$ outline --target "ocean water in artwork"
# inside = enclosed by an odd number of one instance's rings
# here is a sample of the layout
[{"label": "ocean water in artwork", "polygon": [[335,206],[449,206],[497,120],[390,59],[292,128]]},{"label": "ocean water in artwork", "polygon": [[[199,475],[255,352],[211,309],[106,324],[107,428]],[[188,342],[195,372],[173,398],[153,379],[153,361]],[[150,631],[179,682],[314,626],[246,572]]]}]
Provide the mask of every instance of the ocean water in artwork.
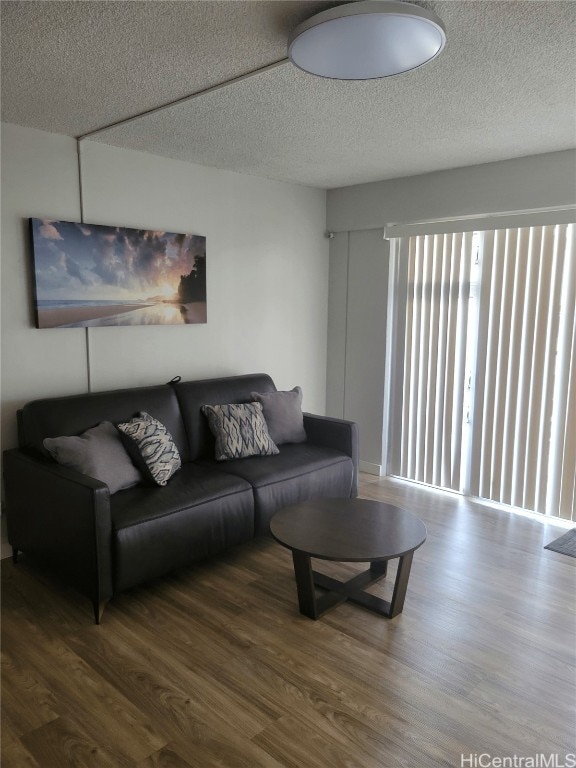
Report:
[{"label": "ocean water in artwork", "polygon": [[60,325],[59,327],[84,327],[130,325],[148,325],[167,324],[176,325],[206,322],[206,304],[200,302],[186,305],[171,303],[147,305],[143,306],[125,305],[121,307],[115,307],[115,314]]}]

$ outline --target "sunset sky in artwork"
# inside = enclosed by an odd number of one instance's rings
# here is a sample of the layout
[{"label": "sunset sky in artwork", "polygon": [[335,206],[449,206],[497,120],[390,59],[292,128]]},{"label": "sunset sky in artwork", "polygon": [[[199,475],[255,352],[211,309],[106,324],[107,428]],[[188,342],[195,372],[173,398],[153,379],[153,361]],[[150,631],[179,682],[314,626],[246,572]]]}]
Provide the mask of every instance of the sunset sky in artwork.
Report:
[{"label": "sunset sky in artwork", "polygon": [[86,301],[109,300],[127,301],[144,300],[159,296],[170,298],[176,292],[181,276],[189,274],[193,268],[196,256],[205,256],[206,238],[198,235],[135,229],[40,219],[31,219],[32,226],[37,297],[38,301],[55,300],[73,300]]}]

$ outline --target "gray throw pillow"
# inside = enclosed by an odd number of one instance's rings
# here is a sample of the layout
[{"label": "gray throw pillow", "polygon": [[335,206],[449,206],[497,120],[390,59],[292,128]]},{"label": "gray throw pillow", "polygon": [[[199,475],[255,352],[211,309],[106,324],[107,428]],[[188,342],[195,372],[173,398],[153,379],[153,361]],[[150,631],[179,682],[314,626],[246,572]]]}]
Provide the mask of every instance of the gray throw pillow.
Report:
[{"label": "gray throw pillow", "polygon": [[112,422],[103,422],[78,436],[64,436],[53,438],[46,438],[43,442],[44,447],[59,464],[78,471],[108,485],[111,494],[123,489],[131,487],[142,481],[142,476],[129,457]]},{"label": "gray throw pillow", "polygon": [[251,397],[262,405],[265,418],[271,438],[278,445],[305,442],[307,438],[304,426],[302,407],[302,389],[298,386],[290,391],[282,391],[267,393],[252,393]]},{"label": "gray throw pillow", "polygon": [[246,404],[204,405],[201,410],[207,417],[211,431],[216,439],[215,454],[216,461],[221,461],[258,455],[274,455],[279,453],[278,449],[270,437],[262,411],[262,406],[258,403]]},{"label": "gray throw pillow", "polygon": [[174,473],[181,467],[181,457],[171,435],[163,424],[146,412],[141,412],[138,416],[125,423],[121,423],[117,425],[123,442],[131,457],[147,478],[154,483],[161,486],[165,486]]}]

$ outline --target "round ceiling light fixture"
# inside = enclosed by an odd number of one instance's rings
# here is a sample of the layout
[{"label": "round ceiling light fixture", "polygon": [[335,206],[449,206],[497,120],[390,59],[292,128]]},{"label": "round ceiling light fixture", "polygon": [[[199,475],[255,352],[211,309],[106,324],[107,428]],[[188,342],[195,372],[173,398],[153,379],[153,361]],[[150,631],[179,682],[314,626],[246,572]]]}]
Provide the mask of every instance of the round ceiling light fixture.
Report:
[{"label": "round ceiling light fixture", "polygon": [[444,48],[446,40],[445,28],[441,20],[432,12],[417,5],[396,0],[362,0],[326,10],[312,17],[298,26],[290,36],[288,43],[288,56],[294,65],[307,72],[321,77],[344,80],[362,80],[386,77],[406,72],[421,66],[438,56]]}]

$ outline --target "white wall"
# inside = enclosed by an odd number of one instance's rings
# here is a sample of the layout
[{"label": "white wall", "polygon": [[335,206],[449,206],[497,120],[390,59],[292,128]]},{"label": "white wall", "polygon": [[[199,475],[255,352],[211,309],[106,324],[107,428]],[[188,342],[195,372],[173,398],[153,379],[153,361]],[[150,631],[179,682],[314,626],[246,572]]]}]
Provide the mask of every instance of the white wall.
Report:
[{"label": "white wall", "polygon": [[328,321],[327,412],[331,415],[351,419],[359,424],[361,469],[378,475],[382,461],[382,433],[384,400],[381,389],[385,371],[388,262],[388,244],[383,241],[381,229],[338,233],[330,242],[330,292]]},{"label": "white wall", "polygon": [[565,151],[531,156],[373,183],[335,189],[328,191],[327,216],[327,228],[332,231],[347,231],[382,227],[386,224],[424,221],[433,219],[510,211],[520,211],[574,204],[576,197],[576,150]]},{"label": "white wall", "polygon": [[4,448],[16,445],[15,410],[29,399],[87,391],[87,353],[89,349],[92,391],[163,382],[178,374],[187,379],[255,372],[268,372],[281,390],[302,385],[306,410],[323,413],[325,409],[328,275],[328,241],[324,238],[326,194],[323,190],[281,183],[185,163],[90,142],[82,146],[84,220],[88,222],[199,233],[207,237],[208,324],[204,325],[91,328],[87,329],[35,329],[33,319],[31,258],[27,234],[28,216],[80,221],[80,210],[76,142],[72,139],[9,124],[2,124],[2,428]]},{"label": "white wall", "polygon": [[357,421],[360,426],[360,456],[364,469],[378,473],[384,463],[382,410],[385,380],[383,360],[385,355],[389,246],[382,238],[384,225],[391,223],[404,223],[471,215],[576,205],[576,150],[560,152],[332,190],[328,191],[327,228],[336,234],[331,241],[328,351],[327,410],[329,414]]}]

